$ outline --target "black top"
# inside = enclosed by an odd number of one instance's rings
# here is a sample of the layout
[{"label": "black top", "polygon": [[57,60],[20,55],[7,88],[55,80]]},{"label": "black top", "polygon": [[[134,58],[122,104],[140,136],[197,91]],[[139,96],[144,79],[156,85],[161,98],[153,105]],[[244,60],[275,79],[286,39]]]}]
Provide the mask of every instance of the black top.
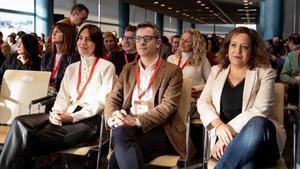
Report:
[{"label": "black top", "polygon": [[225,123],[227,123],[241,113],[242,109],[243,93],[245,79],[244,79],[241,81],[235,86],[233,86],[229,80],[230,79],[227,79],[224,86],[221,97],[221,111],[220,116],[221,120]]},{"label": "black top", "polygon": [[9,57],[5,60],[0,69],[0,77],[1,83],[4,74],[7,69],[22,70],[40,70],[40,57],[39,59],[37,55],[35,58],[36,59],[31,59],[25,64],[24,64],[17,58],[18,54],[16,53],[9,55]]},{"label": "black top", "polygon": [[[116,74],[119,75],[122,71],[123,67],[126,63],[125,59],[124,58],[124,52],[126,52],[122,50],[122,51],[117,52],[114,56],[110,57],[110,60],[114,65],[116,69]],[[130,53],[132,54],[126,53],[128,61],[128,63],[133,62],[135,59],[137,53]],[[139,55],[138,58],[136,59],[139,59]]]},{"label": "black top", "polygon": [[[61,63],[58,70],[56,78],[50,80],[54,80],[56,91],[58,92],[62,80],[66,69],[68,65],[75,62],[80,61],[80,57],[79,54],[75,53],[68,55],[64,55],[62,59]],[[44,53],[42,56],[41,63],[40,68],[41,66],[41,71],[49,71],[51,72],[54,65],[53,66],[54,59],[56,54],[52,52],[47,52],[49,53]]]}]

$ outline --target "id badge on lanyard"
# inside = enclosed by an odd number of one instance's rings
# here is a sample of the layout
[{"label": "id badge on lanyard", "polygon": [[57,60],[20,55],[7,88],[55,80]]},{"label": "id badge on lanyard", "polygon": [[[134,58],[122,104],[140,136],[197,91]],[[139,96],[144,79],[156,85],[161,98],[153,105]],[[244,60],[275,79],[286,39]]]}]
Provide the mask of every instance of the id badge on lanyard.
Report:
[{"label": "id badge on lanyard", "polygon": [[148,101],[134,101],[134,114],[136,115],[140,115],[147,112],[153,108],[154,106],[152,102]]}]

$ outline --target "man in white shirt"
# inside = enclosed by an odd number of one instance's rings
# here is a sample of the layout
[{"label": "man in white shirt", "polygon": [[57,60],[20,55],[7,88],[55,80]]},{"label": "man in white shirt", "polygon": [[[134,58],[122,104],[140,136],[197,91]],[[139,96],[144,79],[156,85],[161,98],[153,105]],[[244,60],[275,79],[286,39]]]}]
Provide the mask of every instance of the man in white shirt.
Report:
[{"label": "man in white shirt", "polygon": [[182,85],[182,71],[175,65],[166,62],[159,56],[158,51],[161,42],[160,37],[160,31],[158,27],[151,23],[143,23],[138,25],[135,41],[140,59],[124,66],[119,78],[114,88],[106,102],[104,113],[107,126],[112,129],[112,143],[114,150],[109,162],[109,168],[132,169],[142,169],[144,164],[148,162],[160,155],[167,153],[177,153],[184,157],[185,141],[185,126],[178,113],[177,113]]}]

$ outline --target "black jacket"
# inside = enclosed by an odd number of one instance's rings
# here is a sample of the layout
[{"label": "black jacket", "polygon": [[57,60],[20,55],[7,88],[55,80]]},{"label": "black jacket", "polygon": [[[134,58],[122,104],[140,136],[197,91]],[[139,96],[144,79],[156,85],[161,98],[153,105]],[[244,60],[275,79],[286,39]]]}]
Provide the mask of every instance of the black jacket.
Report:
[{"label": "black jacket", "polygon": [[9,57],[5,60],[0,69],[0,77],[1,83],[3,78],[4,73],[7,69],[22,70],[40,70],[40,57],[39,59],[37,55],[35,59],[30,59],[27,63],[23,65],[23,63],[17,58],[18,54],[16,53],[9,55]]},{"label": "black jacket", "polygon": [[[69,55],[64,55],[58,70],[56,78],[54,80],[55,86],[58,93],[59,87],[60,89],[60,84],[62,80],[66,69],[68,65],[75,62],[80,61],[80,57],[78,54],[74,53]],[[42,56],[40,68],[41,68],[41,71],[52,71],[54,59],[56,54],[51,52],[47,52],[49,53],[44,53]]]}]

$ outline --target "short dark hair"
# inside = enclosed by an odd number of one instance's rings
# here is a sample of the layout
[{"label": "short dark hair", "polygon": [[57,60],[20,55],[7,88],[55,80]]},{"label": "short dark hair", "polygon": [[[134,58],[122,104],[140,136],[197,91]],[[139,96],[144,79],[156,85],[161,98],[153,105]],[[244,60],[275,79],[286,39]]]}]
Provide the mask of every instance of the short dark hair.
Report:
[{"label": "short dark hair", "polygon": [[77,36],[77,40],[78,42],[78,38],[81,33],[84,29],[88,29],[90,36],[91,39],[94,44],[95,42],[95,48],[94,53],[96,57],[103,57],[103,47],[104,49],[103,40],[103,36],[101,30],[98,26],[90,24],[87,24],[83,26],[79,32]]},{"label": "short dark hair", "polygon": [[179,35],[176,35],[172,36],[172,38],[181,38],[181,36]]},{"label": "short dark hair", "polygon": [[89,10],[88,9],[85,5],[81,4],[76,4],[72,7],[71,12],[72,13],[74,11],[79,11],[80,12],[84,10],[89,14]]},{"label": "short dark hair", "polygon": [[137,29],[137,27],[135,26],[129,25],[125,28],[125,32],[126,31],[134,32],[135,33]]},{"label": "short dark hair", "polygon": [[149,27],[153,29],[153,32],[154,36],[159,37],[161,37],[161,30],[156,24],[149,22],[145,22],[137,25],[137,30],[140,30],[138,29]]},{"label": "short dark hair", "polygon": [[289,36],[288,41],[292,42],[294,45],[299,45],[300,43],[300,35],[298,34],[293,34]]},{"label": "short dark hair", "polygon": [[23,31],[18,31],[17,34],[17,36],[21,37],[22,35],[27,34]]}]

